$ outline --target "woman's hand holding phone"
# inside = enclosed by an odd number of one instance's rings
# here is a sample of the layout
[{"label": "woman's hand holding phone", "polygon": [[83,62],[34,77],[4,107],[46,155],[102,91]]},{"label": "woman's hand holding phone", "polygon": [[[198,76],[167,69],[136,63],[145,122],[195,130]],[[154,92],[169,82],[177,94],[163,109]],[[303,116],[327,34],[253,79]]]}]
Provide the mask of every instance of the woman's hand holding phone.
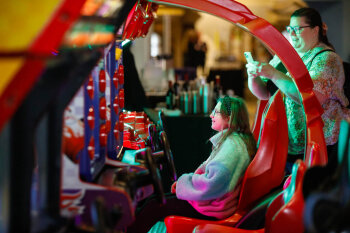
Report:
[{"label": "woman's hand holding phone", "polygon": [[247,73],[249,78],[254,78],[258,76],[257,73],[257,65],[256,63],[258,62],[254,61],[254,60],[251,54],[251,52],[244,52],[244,55],[247,61],[246,67],[247,69]]}]

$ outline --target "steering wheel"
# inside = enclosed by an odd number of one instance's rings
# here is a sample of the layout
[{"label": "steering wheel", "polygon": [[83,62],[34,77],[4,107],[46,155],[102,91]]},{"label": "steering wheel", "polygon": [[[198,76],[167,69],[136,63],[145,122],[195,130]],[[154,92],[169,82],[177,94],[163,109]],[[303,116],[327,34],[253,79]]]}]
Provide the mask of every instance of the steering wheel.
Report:
[{"label": "steering wheel", "polygon": [[155,163],[152,155],[151,150],[148,146],[144,152],[147,154],[145,155],[146,161],[146,165],[150,173],[150,174],[152,181],[153,187],[154,185],[155,192],[157,195],[157,199],[163,204],[165,204],[166,201],[162,184],[161,179],[161,177],[158,169],[156,163]]},{"label": "steering wheel", "polygon": [[158,113],[159,119],[158,124],[159,122],[160,131],[164,131],[165,130],[164,125],[164,113],[161,109]]},{"label": "steering wheel", "polygon": [[172,153],[171,151],[169,142],[165,132],[163,130],[160,134],[160,138],[163,151],[164,151],[166,163],[167,164],[170,177],[173,182],[177,180],[177,176],[175,167]]},{"label": "steering wheel", "polygon": [[135,168],[132,172],[129,167],[124,167],[120,168],[115,171],[115,177],[113,181],[114,184],[128,188],[132,197],[135,195],[136,189],[147,185],[152,184],[154,188],[154,191],[158,199],[161,203],[165,204],[166,201],[161,180],[161,176],[159,171],[155,160],[153,157],[150,146],[137,151],[136,156],[138,158],[142,161],[144,169],[140,170],[140,168]]},{"label": "steering wheel", "polygon": [[157,151],[158,147],[157,136],[156,137],[157,133],[156,126],[153,124],[151,124],[148,126],[149,140],[152,151],[153,152]]}]

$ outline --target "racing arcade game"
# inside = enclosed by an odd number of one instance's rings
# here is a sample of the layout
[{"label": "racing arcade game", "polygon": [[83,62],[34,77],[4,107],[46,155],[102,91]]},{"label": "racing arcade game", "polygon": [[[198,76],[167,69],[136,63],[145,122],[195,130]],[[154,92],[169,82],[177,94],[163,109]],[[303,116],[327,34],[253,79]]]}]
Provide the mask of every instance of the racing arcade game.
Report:
[{"label": "racing arcade game", "polygon": [[[164,0],[147,2],[122,1],[105,17],[97,11],[103,4],[97,5],[92,1],[76,1],[72,4],[65,1],[52,3],[46,15],[51,15],[50,21],[34,40],[29,42],[27,47],[19,51],[1,50],[2,62],[11,68],[0,89],[1,107],[5,110],[0,119],[1,140],[2,144],[1,153],[7,155],[1,160],[10,166],[4,169],[0,184],[5,188],[0,191],[1,202],[10,204],[2,207],[2,218],[0,228],[6,232],[24,232],[30,229],[34,232],[54,231],[72,226],[84,230],[124,229],[132,220],[134,207],[136,202],[148,195],[147,186],[153,182],[157,188],[157,172],[151,150],[145,147],[138,155],[147,165],[132,164],[130,173],[123,171],[119,175],[116,170],[131,166],[118,159],[122,149],[125,127],[121,122],[125,121],[122,109],[123,99],[121,78],[122,62],[118,54],[121,45],[114,41],[115,35],[126,19],[124,35],[132,39],[142,35],[152,22],[149,18],[148,10],[156,10],[156,6],[151,3],[172,5],[207,12],[232,22],[242,29],[256,37],[273,53],[278,55],[296,83],[304,106],[307,129],[307,138],[305,160],[308,166],[327,163],[327,159],[321,119],[322,109],[312,90],[313,85],[305,65],[286,39],[271,25],[263,19],[256,16],[242,4],[231,0],[217,2],[209,0]],[[76,164],[71,158],[61,157],[61,144],[63,113],[67,105],[84,82],[85,103],[84,110],[84,145]],[[142,191],[130,192],[128,184],[141,180],[146,180],[146,193]],[[302,224],[300,218],[295,215],[284,220],[284,227]],[[298,167],[299,174],[290,185],[300,185],[306,165]],[[183,232],[181,219],[169,232]],[[110,81],[110,103],[106,98],[106,75]],[[254,133],[259,131],[262,110],[258,112]],[[133,146],[143,147],[142,141],[134,140]],[[8,65],[12,57],[21,61],[14,64]],[[105,64],[96,67],[102,56]],[[108,26],[95,25],[92,29],[86,22]],[[17,88],[20,79],[26,83]],[[108,119],[108,102],[110,110],[110,118]],[[112,153],[109,153],[109,145],[112,145]],[[94,35],[91,30],[101,32]],[[122,185],[115,185],[118,179]],[[289,201],[295,197],[292,193]],[[72,225],[66,223],[73,221]]]}]

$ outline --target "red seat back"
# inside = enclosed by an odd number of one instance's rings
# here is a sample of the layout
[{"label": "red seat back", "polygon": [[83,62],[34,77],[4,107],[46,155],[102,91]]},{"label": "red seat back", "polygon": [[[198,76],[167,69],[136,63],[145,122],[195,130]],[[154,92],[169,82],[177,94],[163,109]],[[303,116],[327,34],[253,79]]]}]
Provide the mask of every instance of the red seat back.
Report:
[{"label": "red seat back", "polygon": [[286,162],[288,150],[288,130],[286,114],[282,95],[280,91],[278,91],[273,98],[271,105],[270,105],[263,124],[260,139],[260,144],[257,152],[254,158],[248,167],[246,171],[243,179],[240,197],[238,207],[238,209],[246,209],[251,207],[257,200],[270,192],[274,188],[281,184],[284,177],[284,170]]},{"label": "red seat back", "polygon": [[253,137],[254,135],[255,140],[258,140],[260,132],[261,126],[262,115],[266,106],[268,102],[268,100],[257,100],[257,104],[255,117],[252,129]]}]

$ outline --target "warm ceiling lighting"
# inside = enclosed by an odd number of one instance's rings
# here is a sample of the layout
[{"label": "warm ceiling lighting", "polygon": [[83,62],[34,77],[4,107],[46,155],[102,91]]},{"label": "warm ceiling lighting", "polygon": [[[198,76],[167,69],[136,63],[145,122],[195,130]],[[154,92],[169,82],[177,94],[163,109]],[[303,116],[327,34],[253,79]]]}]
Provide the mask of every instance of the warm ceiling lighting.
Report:
[{"label": "warm ceiling lighting", "polygon": [[160,6],[157,11],[157,15],[159,16],[166,15],[176,16],[180,16],[184,15],[185,11],[184,9],[177,7],[178,8],[172,7],[168,7],[161,5]]}]

